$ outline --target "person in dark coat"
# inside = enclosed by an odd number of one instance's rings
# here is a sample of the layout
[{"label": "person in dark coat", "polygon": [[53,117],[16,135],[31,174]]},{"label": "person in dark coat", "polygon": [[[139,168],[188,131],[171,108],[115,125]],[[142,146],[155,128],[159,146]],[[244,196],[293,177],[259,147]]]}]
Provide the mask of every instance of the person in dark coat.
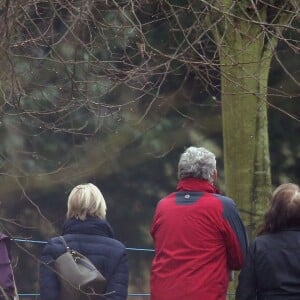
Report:
[{"label": "person in dark coat", "polygon": [[[76,186],[71,192],[68,199],[68,204],[67,219],[63,226],[62,234],[68,246],[86,256],[102,274],[107,279],[107,287],[105,293],[106,297],[93,297],[93,299],[122,300],[127,299],[128,281],[128,262],[127,251],[124,245],[119,241],[115,239],[113,231],[109,223],[105,220],[106,212],[106,203],[100,191],[95,185],[89,183]],[[44,248],[41,256],[39,286],[40,284],[40,300],[59,300],[60,286],[58,278],[56,274],[51,267],[54,260],[65,252],[65,248],[59,237],[54,237],[48,242]]]},{"label": "person in dark coat", "polygon": [[236,300],[300,300],[300,190],[298,185],[290,183],[286,183],[281,185],[275,189],[271,198],[270,206],[265,215],[261,226],[258,231],[258,235],[250,245],[245,264],[240,273],[238,285],[236,293]]}]

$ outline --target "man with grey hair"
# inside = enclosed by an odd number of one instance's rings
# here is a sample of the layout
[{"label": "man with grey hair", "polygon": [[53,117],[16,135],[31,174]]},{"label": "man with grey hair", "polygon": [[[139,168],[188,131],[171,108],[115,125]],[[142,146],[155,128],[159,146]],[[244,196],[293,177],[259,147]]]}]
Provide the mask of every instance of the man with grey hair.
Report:
[{"label": "man with grey hair", "polygon": [[151,300],[225,300],[230,276],[230,270],[239,270],[242,266],[247,247],[247,236],[237,208],[233,200],[219,193],[214,184],[217,178],[216,159],[213,153],[202,147],[190,147],[181,155],[178,165],[178,176],[179,180],[176,191],[163,198],[157,205],[150,232],[154,240],[155,252],[151,270]]}]

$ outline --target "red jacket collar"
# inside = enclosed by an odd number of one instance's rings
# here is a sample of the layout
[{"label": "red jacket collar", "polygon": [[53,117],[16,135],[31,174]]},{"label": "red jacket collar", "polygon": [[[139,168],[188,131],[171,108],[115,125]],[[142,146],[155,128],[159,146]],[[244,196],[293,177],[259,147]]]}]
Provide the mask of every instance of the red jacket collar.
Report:
[{"label": "red jacket collar", "polygon": [[176,191],[195,191],[213,193],[218,193],[218,191],[215,186],[211,183],[207,181],[195,178],[185,178],[181,180],[180,180],[177,185]]}]

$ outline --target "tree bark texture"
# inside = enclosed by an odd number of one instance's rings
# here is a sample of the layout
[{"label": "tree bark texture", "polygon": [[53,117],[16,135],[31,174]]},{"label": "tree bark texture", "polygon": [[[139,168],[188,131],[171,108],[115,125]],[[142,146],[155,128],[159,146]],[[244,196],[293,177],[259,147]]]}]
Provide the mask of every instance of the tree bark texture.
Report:
[{"label": "tree bark texture", "polygon": [[242,213],[250,237],[255,236],[255,227],[260,215],[265,209],[268,202],[271,190],[271,183],[267,113],[267,84],[274,42],[267,41],[261,27],[242,20],[235,23],[226,22],[226,29],[220,41],[220,48],[219,48],[221,72],[222,105],[225,179],[226,193],[236,201]]}]

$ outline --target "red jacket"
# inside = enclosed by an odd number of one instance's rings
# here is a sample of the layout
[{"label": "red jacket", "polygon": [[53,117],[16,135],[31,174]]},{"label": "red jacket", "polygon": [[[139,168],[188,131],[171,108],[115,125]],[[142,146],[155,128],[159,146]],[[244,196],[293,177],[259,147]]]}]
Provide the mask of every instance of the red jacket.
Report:
[{"label": "red jacket", "polygon": [[244,227],[234,202],[229,198],[218,194],[214,186],[208,182],[193,178],[188,178],[180,181],[177,187],[177,191],[164,198],[158,203],[151,228],[151,234],[153,238],[155,247],[155,256],[152,264],[151,275],[151,300],[225,300],[228,286],[230,270],[239,270],[242,266],[247,247],[247,239]]}]

